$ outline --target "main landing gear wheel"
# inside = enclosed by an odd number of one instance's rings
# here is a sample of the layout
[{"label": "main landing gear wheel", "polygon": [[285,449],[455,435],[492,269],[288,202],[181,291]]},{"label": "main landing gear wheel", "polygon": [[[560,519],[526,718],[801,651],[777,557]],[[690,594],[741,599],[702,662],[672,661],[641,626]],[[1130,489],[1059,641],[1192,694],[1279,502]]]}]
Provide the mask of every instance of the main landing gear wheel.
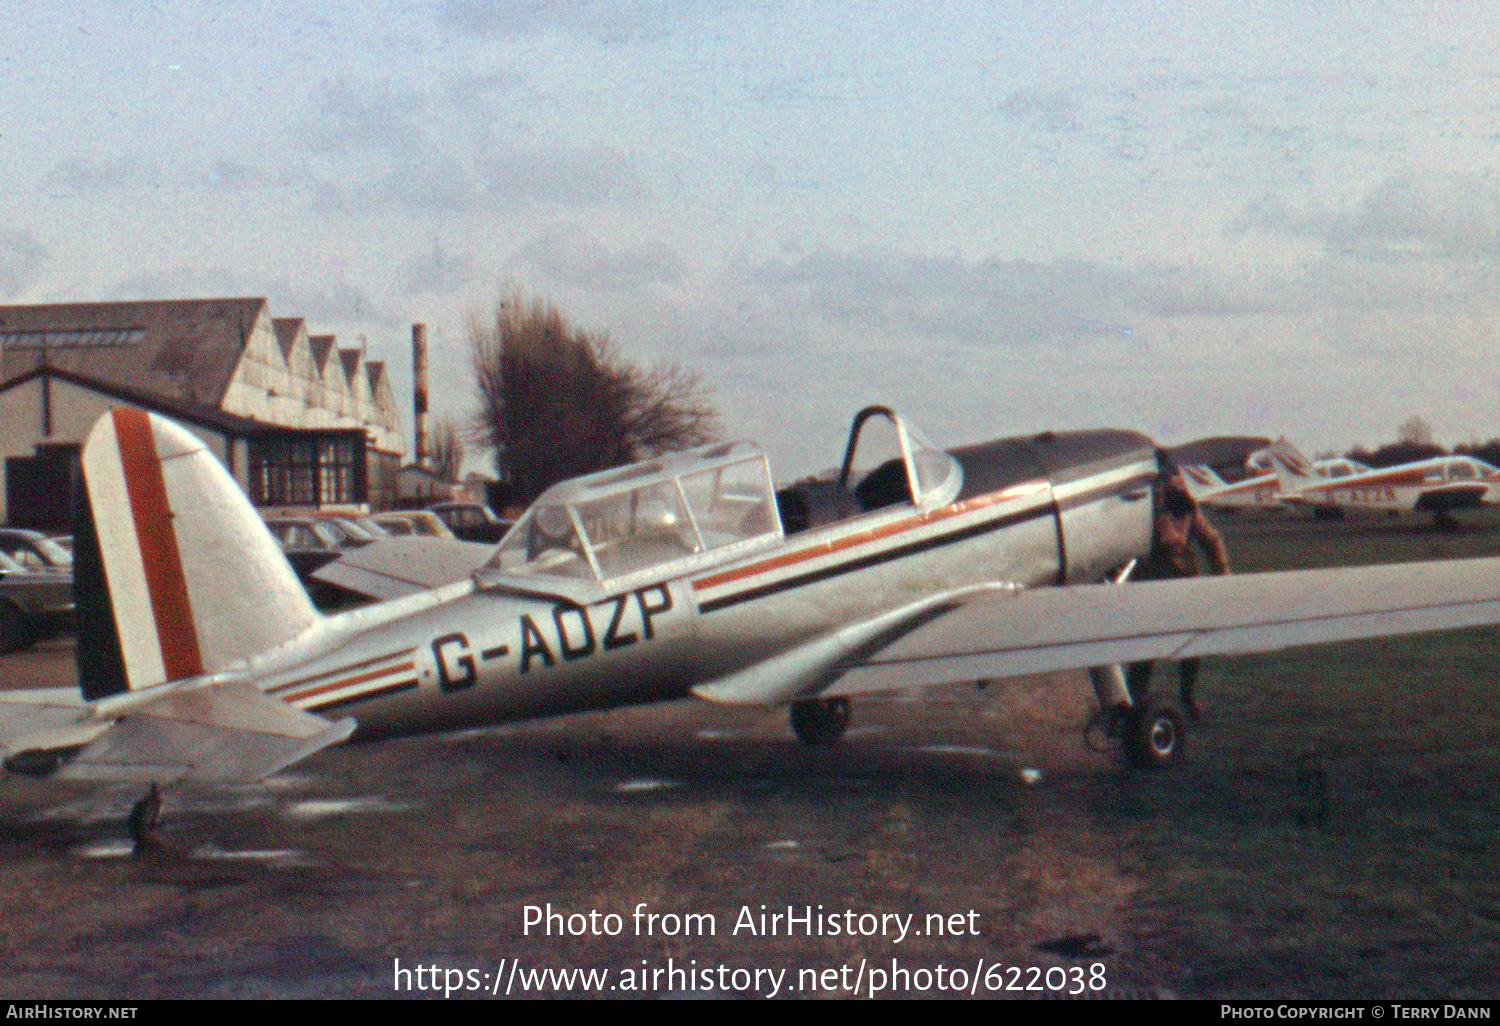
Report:
[{"label": "main landing gear wheel", "polygon": [[158,786],[153,783],[148,793],[133,806],[128,818],[129,832],[137,850],[145,849],[154,843],[154,834],[161,808],[161,800]]},{"label": "main landing gear wheel", "polygon": [[1181,761],[1186,735],[1181,715],[1176,709],[1163,705],[1148,703],[1129,714],[1124,737],[1124,751],[1131,765],[1140,769],[1161,769]]},{"label": "main landing gear wheel", "polygon": [[830,745],[838,741],[846,731],[850,720],[850,704],[846,698],[808,700],[793,703],[790,708],[790,720],[793,729],[801,743],[810,746]]}]

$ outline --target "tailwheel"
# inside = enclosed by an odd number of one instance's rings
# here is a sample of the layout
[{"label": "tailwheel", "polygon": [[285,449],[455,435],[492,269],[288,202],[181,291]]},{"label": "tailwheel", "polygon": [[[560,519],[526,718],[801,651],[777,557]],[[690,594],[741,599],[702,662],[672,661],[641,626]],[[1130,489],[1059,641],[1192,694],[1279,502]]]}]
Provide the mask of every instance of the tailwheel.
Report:
[{"label": "tailwheel", "polygon": [[790,708],[790,723],[799,740],[807,746],[829,745],[837,742],[844,734],[850,721],[850,705],[847,698],[807,700],[793,703]]},{"label": "tailwheel", "polygon": [[1163,769],[1181,761],[1186,738],[1186,733],[1181,714],[1174,708],[1149,701],[1130,713],[1124,737],[1124,751],[1131,765],[1140,769]]},{"label": "tailwheel", "polygon": [[141,850],[154,844],[154,832],[157,825],[161,808],[161,799],[158,785],[153,783],[147,794],[133,805],[128,818],[128,824],[131,837],[137,850]]}]

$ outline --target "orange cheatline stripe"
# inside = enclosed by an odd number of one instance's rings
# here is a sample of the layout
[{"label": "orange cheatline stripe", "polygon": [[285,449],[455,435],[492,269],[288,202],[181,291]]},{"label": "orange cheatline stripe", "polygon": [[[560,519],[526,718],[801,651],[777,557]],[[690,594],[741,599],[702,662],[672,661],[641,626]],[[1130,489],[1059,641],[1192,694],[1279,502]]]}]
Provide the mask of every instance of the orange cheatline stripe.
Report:
[{"label": "orange cheatline stripe", "polygon": [[119,408],[112,411],[117,442],[167,681],[174,681],[203,674],[202,657],[161,468],[150,423],[145,411]]},{"label": "orange cheatline stripe", "polygon": [[727,571],[693,581],[691,586],[696,592],[838,552],[979,509],[1042,491],[1048,483],[1039,481],[1013,485],[999,491],[983,494],[882,526],[838,539],[821,542],[735,570]]},{"label": "orange cheatline stripe", "polygon": [[354,677],[329,683],[293,694],[277,696],[287,702],[293,702],[399,672],[408,672],[414,670],[415,666],[414,662],[407,662],[402,664],[368,672]]},{"label": "orange cheatline stripe", "polygon": [[1409,486],[1427,484],[1436,487],[1444,483],[1440,481],[1426,481],[1425,474],[1429,471],[1419,470],[1405,470],[1364,478],[1348,477],[1328,480],[1311,486],[1306,490],[1330,491],[1339,489],[1350,488],[1354,489],[1381,486]]},{"label": "orange cheatline stripe", "polygon": [[411,653],[419,646],[410,646],[400,650],[367,659],[331,670],[327,670],[280,684],[266,690],[269,695],[321,679],[340,675]]}]

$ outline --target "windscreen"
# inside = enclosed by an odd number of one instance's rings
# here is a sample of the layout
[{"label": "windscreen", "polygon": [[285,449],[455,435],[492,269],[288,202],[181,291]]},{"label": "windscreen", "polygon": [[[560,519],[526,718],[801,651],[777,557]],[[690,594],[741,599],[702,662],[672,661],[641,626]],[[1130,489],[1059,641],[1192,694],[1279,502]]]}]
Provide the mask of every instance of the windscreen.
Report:
[{"label": "windscreen", "polygon": [[540,500],[506,537],[488,565],[512,573],[591,578],[604,582],[644,574],[733,554],[735,548],[756,540],[779,536],[780,528],[769,469],[763,457],[645,482],[630,489],[628,477],[611,483],[612,490],[604,494],[580,496],[570,502],[546,503]]}]

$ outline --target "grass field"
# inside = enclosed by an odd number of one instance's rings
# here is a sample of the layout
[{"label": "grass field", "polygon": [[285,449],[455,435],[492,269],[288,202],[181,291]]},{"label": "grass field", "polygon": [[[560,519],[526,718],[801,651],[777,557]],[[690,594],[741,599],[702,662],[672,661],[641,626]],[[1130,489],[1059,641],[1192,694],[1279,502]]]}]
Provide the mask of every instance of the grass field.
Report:
[{"label": "grass field", "polygon": [[[820,971],[895,959],[912,966],[1104,967],[1111,992],[1207,998],[1493,998],[1500,995],[1500,715],[1495,686],[1500,630],[1469,631],[1206,661],[1200,687],[1208,710],[1188,739],[1185,763],[1166,772],[1126,771],[1113,754],[1087,751],[1080,731],[1092,701],[1084,674],[1056,674],[860,699],[842,745],[808,750],[793,739],[784,710],[679,702],[323,751],[261,789],[167,793],[160,846],[132,858],[120,817],[136,795],[74,799],[12,777],[0,793],[0,997],[390,997],[393,959],[489,970],[506,957],[534,966],[631,970],[666,963]],[[1413,520],[1327,523],[1288,517],[1220,519],[1237,571],[1500,554],[1500,513],[1484,513],[1450,534]],[[914,939],[737,936],[728,930],[738,907],[764,905],[928,914],[977,913],[978,934]],[[717,936],[536,937],[521,929],[526,906],[630,913],[641,901],[662,912],[721,915]],[[66,684],[72,648],[59,642],[0,660],[0,686]],[[1077,957],[1048,953],[1049,941],[1099,934],[1094,950]],[[834,986],[800,996],[852,994]],[[1175,685],[1164,667],[1157,688]]]},{"label": "grass field", "polygon": [[[1133,834],[1148,882],[1128,910],[1144,972],[1186,996],[1310,996],[1493,997],[1500,994],[1500,709],[1495,682],[1500,660],[1500,629],[1480,629],[1210,662],[1203,672],[1209,715],[1191,740],[1188,763],[1169,787],[1154,779],[1139,785],[1140,804],[1132,815],[1127,796],[1109,813]],[[1469,515],[1460,531],[1440,534],[1416,518],[1311,522],[1299,517],[1218,517],[1237,570],[1246,571],[1500,554],[1500,515]]]}]

